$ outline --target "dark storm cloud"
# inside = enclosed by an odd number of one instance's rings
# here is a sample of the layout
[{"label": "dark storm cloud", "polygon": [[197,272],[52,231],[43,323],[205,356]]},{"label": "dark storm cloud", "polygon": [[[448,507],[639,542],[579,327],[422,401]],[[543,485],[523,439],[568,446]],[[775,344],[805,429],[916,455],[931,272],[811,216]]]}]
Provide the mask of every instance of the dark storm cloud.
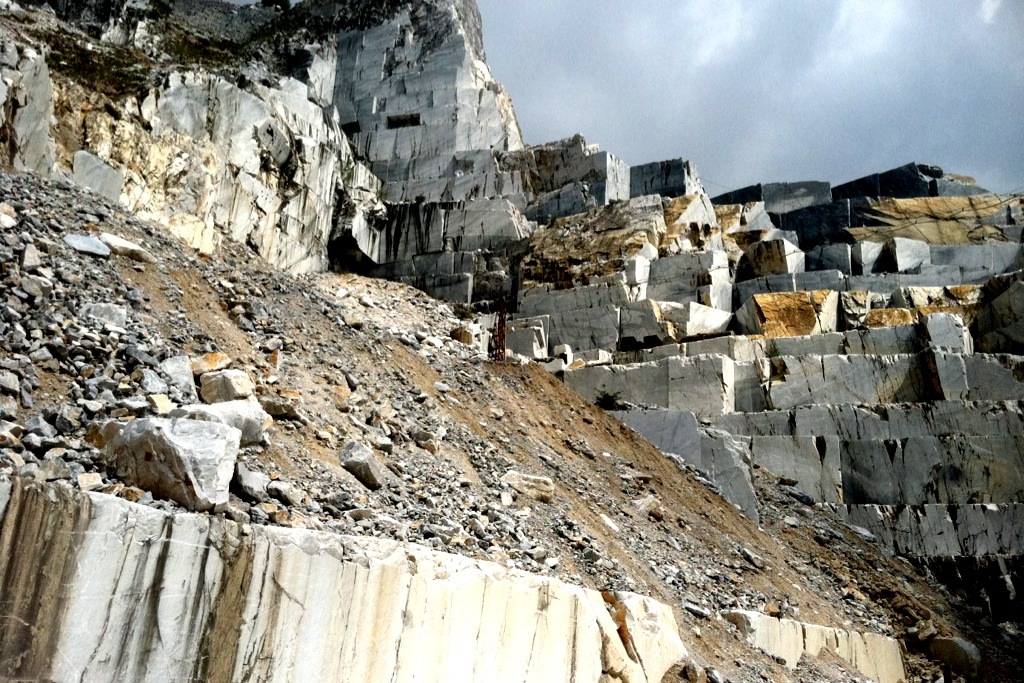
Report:
[{"label": "dark storm cloud", "polygon": [[912,161],[942,165],[947,171],[975,175],[982,184],[996,191],[1024,191],[1024,4],[1014,0],[803,0],[650,0],[643,2],[544,0],[478,0],[484,21],[486,51],[493,74],[509,88],[527,141],[535,144],[579,133],[633,164],[681,156],[696,163],[711,194],[759,181],[817,179],[840,182]]}]

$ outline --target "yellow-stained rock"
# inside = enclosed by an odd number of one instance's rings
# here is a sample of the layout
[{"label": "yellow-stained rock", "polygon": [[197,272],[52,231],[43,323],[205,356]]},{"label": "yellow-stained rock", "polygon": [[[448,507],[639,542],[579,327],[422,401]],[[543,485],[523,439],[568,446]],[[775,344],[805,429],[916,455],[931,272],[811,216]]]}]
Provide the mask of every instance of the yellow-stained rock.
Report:
[{"label": "yellow-stained rock", "polygon": [[227,369],[232,363],[232,359],[224,353],[218,352],[212,352],[204,355],[198,358],[191,358],[192,373],[197,376],[210,372]]},{"label": "yellow-stained rock", "polygon": [[868,311],[864,321],[864,325],[869,328],[889,327],[912,324],[918,320],[914,310],[910,309],[889,309],[875,309]]},{"label": "yellow-stained rock", "polygon": [[682,195],[671,200],[664,209],[664,217],[666,225],[666,232],[659,246],[661,251],[673,251],[673,247],[706,248],[720,232],[716,210],[707,196],[702,194]]},{"label": "yellow-stained rock", "polygon": [[737,313],[736,317],[746,334],[759,335],[769,338],[779,337],[802,336],[832,332],[836,331],[839,293],[831,290],[819,290],[807,292],[766,293],[754,295]]},{"label": "yellow-stained rock", "polygon": [[933,245],[948,245],[978,243],[990,240],[1006,241],[1003,231],[993,225],[987,225],[998,213],[1010,211],[1021,212],[1023,197],[1010,195],[976,195],[963,197],[926,197],[906,199],[882,199],[859,212],[870,221],[877,222],[878,226],[847,229],[856,240],[883,242],[894,237],[903,237],[923,241]]},{"label": "yellow-stained rock", "polygon": [[151,409],[156,415],[166,415],[175,409],[175,405],[166,394],[154,394],[148,396],[147,399]]},{"label": "yellow-stained rock", "polygon": [[528,256],[523,262],[521,269],[524,284],[542,282],[565,286],[576,284],[588,284],[591,278],[608,275],[621,271],[627,261],[646,252],[655,258],[667,230],[660,197],[653,195],[640,197],[595,209],[582,214],[557,219],[552,226],[536,231],[532,237]]}]

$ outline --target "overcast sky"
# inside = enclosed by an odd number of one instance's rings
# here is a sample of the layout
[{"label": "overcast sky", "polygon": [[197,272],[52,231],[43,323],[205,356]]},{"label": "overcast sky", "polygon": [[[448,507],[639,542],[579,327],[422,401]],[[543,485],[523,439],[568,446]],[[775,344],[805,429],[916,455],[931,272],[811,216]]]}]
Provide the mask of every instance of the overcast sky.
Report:
[{"label": "overcast sky", "polygon": [[939,165],[949,172],[971,175],[994,192],[1024,191],[1024,0],[737,0],[478,0],[484,23],[485,47],[493,75],[509,89],[528,144],[557,140],[577,132],[631,164],[680,157],[694,161],[711,195],[762,181],[829,180],[835,184],[912,161]]}]

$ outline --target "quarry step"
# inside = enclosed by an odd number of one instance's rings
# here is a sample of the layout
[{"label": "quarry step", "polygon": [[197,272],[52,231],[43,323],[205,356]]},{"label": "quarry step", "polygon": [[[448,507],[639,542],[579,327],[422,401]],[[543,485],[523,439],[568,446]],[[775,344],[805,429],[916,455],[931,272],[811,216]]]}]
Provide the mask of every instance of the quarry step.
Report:
[{"label": "quarry step", "polygon": [[[224,519],[188,514],[174,515],[99,493],[77,493],[67,486],[30,485],[0,479],[0,556],[21,558],[0,588],[0,604],[9,605],[5,637],[0,643],[0,671],[13,679],[159,681],[250,677],[266,681],[486,680],[498,682],[598,680],[609,666],[636,683],[660,681],[668,668],[686,656],[671,608],[636,594],[587,590],[552,579],[411,544],[298,529],[241,525]],[[64,572],[40,572],[37,568],[58,556],[66,559]],[[363,656],[369,646],[387,650],[388,657]],[[41,604],[20,599],[25,595],[49,595]],[[160,600],[140,604],[139,596],[160,595]],[[620,638],[621,628],[631,635],[628,645]]]},{"label": "quarry step", "polygon": [[683,410],[618,411],[613,414],[664,452],[706,472],[726,498],[750,514],[757,507],[749,477],[749,468],[755,466],[790,480],[815,501],[831,503],[890,505],[963,504],[974,503],[1000,504],[1024,502],[1024,436],[923,435],[889,439],[844,439],[836,435],[796,436],[759,435],[745,436],[700,426],[694,413]]},{"label": "quarry step", "polygon": [[616,352],[612,356],[611,363],[621,365],[647,362],[675,355],[690,357],[717,354],[725,355],[737,363],[746,363],[773,357],[813,355],[889,355],[916,354],[936,347],[948,352],[972,353],[972,341],[959,316],[953,314],[933,313],[935,324],[951,323],[946,329],[951,333],[933,338],[919,324],[902,324],[857,330],[809,335],[775,337],[770,339],[757,335],[727,335],[675,344],[668,344],[640,350]]},{"label": "quarry step", "polygon": [[723,617],[738,627],[741,636],[754,646],[781,660],[789,669],[795,669],[803,656],[817,657],[824,650],[830,651],[845,661],[862,674],[879,683],[898,683],[906,678],[901,647],[898,640],[874,633],[867,633],[803,623],[789,619],[778,619],[759,612],[740,610],[723,612]]},{"label": "quarry step", "polygon": [[752,413],[736,413],[715,417],[709,422],[712,426],[736,435],[791,436],[810,435],[839,437],[844,440],[885,440],[924,436],[966,435],[1024,437],[1024,401],[1016,400],[973,401],[945,400],[925,403],[898,403],[863,405],[854,404],[801,406],[793,409]]},{"label": "quarry step", "polygon": [[878,543],[892,553],[915,557],[951,557],[1024,556],[1024,503],[1005,504],[909,505],[840,505],[836,507],[837,514],[847,522],[869,530],[876,538]]},{"label": "quarry step", "polygon": [[600,394],[618,395],[621,400],[637,405],[691,411],[708,420],[732,412],[754,413],[769,410],[785,410],[812,405],[916,403],[947,400],[984,401],[1024,399],[1024,356],[1000,354],[962,354],[931,351],[917,354],[776,356],[748,363],[735,363],[725,355],[673,356],[639,364],[577,367],[564,372],[565,383],[586,399],[595,402]]}]

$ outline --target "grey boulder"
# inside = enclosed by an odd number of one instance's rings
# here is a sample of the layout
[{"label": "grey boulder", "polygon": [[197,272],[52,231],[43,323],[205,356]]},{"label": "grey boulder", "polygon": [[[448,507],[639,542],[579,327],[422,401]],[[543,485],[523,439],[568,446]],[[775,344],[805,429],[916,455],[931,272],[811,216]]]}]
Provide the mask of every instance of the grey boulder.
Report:
[{"label": "grey boulder", "polygon": [[366,487],[371,490],[376,490],[383,487],[386,475],[384,469],[367,446],[353,441],[345,447],[338,456],[342,466]]},{"label": "grey boulder", "polygon": [[96,257],[107,258],[111,255],[111,250],[103,242],[96,238],[91,236],[79,234],[68,234],[63,237],[63,241],[69,246],[77,252]]},{"label": "grey boulder", "polygon": [[145,418],[127,423],[104,447],[105,458],[116,470],[119,477],[127,483],[152,492],[155,497],[170,499],[193,511],[208,511],[227,504],[229,487],[234,469],[241,436],[239,429],[218,423],[186,419]]}]

